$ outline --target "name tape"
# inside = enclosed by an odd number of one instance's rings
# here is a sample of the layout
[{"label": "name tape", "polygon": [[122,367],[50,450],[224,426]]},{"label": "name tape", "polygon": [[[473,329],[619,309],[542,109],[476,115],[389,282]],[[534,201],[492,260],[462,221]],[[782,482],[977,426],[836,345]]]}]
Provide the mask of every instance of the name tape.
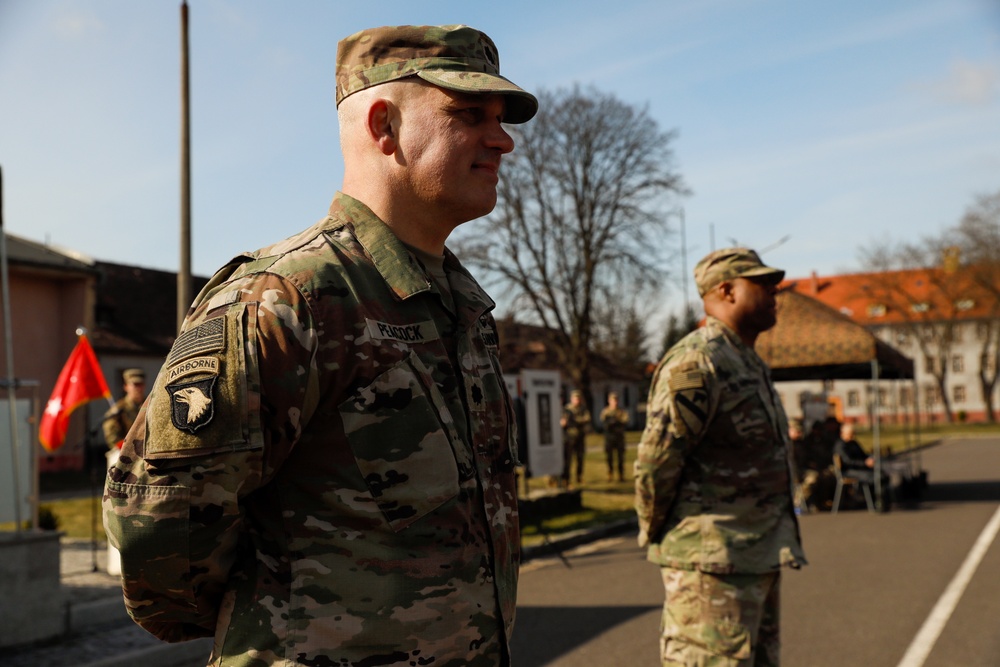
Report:
[{"label": "name tape", "polygon": [[366,318],[367,327],[372,338],[383,340],[393,340],[410,343],[418,343],[440,339],[432,320],[428,321],[409,324],[395,324],[373,320]]}]

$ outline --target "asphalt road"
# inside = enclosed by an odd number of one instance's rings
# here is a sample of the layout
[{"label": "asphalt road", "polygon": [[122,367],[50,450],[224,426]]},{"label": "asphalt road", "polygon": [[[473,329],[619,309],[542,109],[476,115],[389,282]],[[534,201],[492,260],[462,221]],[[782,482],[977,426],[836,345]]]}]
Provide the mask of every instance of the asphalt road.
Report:
[{"label": "asphalt road", "polygon": [[[809,566],[783,575],[783,664],[789,667],[997,667],[1000,663],[1000,541],[981,536],[1000,507],[1000,438],[957,440],[925,451],[920,455],[931,484],[922,503],[913,508],[896,508],[881,515],[856,510],[803,516],[801,525]],[[517,667],[589,665],[657,667],[657,636],[663,589],[656,566],[648,563],[630,535],[590,544],[567,554],[568,567],[557,558],[528,562],[522,570],[513,653]],[[963,581],[953,583],[978,541],[982,541],[982,559],[968,563]],[[923,629],[934,611],[932,625],[939,633]],[[906,656],[915,641],[922,649]]]}]

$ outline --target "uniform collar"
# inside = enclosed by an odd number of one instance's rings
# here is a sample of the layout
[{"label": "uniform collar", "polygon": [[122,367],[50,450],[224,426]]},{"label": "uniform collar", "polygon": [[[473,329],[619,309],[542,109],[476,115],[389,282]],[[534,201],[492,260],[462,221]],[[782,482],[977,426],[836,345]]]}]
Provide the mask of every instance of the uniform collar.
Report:
[{"label": "uniform collar", "polygon": [[386,224],[380,219],[363,203],[338,191],[330,207],[330,217],[334,220],[351,224],[355,236],[371,257],[373,263],[391,290],[404,300],[416,294],[429,291],[431,285],[421,266]]},{"label": "uniform collar", "polygon": [[[335,196],[330,208],[330,217],[336,221],[350,224],[357,239],[372,258],[373,263],[392,291],[404,300],[416,294],[431,291],[432,286],[421,265],[387,225],[363,203],[339,191]],[[452,290],[459,320],[469,322],[474,321],[495,307],[495,303],[449,249],[444,248],[445,268]]]}]

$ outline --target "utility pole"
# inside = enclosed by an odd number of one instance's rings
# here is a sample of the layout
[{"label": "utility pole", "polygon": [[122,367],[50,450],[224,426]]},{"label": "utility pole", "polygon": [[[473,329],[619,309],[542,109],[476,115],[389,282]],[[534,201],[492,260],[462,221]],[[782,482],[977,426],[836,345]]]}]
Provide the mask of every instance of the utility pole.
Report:
[{"label": "utility pole", "polygon": [[191,239],[190,160],[190,120],[189,97],[188,46],[188,8],[186,0],[181,3],[181,147],[180,256],[177,278],[177,325],[179,330],[192,299],[190,253]]}]

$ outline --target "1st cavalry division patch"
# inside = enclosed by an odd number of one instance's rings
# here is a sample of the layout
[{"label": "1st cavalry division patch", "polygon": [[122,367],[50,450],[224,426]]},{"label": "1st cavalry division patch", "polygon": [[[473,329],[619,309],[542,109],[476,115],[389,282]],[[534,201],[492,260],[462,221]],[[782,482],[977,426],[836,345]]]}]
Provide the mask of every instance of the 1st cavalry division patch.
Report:
[{"label": "1st cavalry division patch", "polygon": [[696,436],[701,433],[707,420],[708,402],[708,396],[705,386],[705,378],[702,370],[687,369],[682,366],[673,371],[669,378],[668,384],[672,397],[675,427],[679,430],[684,429],[684,433],[678,434]]}]

